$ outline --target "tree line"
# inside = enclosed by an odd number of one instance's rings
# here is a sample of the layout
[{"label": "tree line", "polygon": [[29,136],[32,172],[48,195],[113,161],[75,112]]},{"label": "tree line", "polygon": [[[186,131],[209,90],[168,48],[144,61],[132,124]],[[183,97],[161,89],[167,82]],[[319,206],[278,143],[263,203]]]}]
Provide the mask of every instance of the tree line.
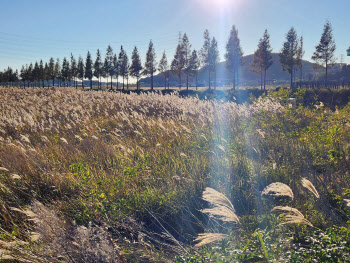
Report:
[{"label": "tree line", "polygon": [[[150,77],[151,89],[154,89],[154,76],[158,71],[164,78],[164,87],[169,89],[170,72],[177,77],[180,89],[184,77],[187,89],[189,88],[189,77],[195,78],[197,88],[197,77],[199,70],[207,71],[209,88],[210,90],[212,81],[216,90],[216,73],[219,56],[218,43],[215,37],[210,37],[209,31],[205,30],[203,36],[204,40],[202,48],[198,51],[193,48],[186,33],[180,38],[173,59],[169,65],[165,50],[158,64],[152,39],[149,43],[144,65],[143,65],[136,45],[131,53],[131,62],[122,45],[118,55],[109,44],[106,50],[104,61],[98,48],[94,62],[89,50],[84,61],[80,55],[77,60],[72,53],[69,59],[64,57],[61,64],[59,59],[50,58],[48,62],[41,61],[23,65],[19,73],[9,67],[0,73],[0,82],[21,83],[25,86],[47,86],[51,85],[66,86],[72,85],[78,88],[78,81],[84,88],[84,79],[90,80],[91,89],[94,76],[97,81],[98,88],[101,89],[101,78],[107,79],[107,86],[111,91],[113,87],[113,79],[116,80],[117,89],[119,89],[119,78],[122,78],[122,89],[129,88],[129,77],[136,79],[136,88],[140,88],[139,81],[142,76]],[[302,75],[302,59],[304,55],[303,37],[299,38],[293,26],[286,35],[286,39],[279,54],[279,59],[283,71],[290,73],[291,88],[293,84],[293,77],[298,69]],[[325,68],[325,83],[327,87],[329,67],[335,62],[334,53],[336,48],[333,36],[331,23],[327,20],[320,40],[312,57],[315,62],[315,67]],[[239,70],[242,65],[243,52],[241,46],[237,28],[233,25],[226,44],[226,50],[224,55],[226,67],[232,74],[232,89],[236,88],[239,82]],[[270,43],[270,35],[266,29],[263,36],[259,41],[258,46],[253,56],[253,60],[250,66],[251,71],[261,76],[261,88],[266,90],[266,73],[274,62],[272,58],[272,49]]]}]

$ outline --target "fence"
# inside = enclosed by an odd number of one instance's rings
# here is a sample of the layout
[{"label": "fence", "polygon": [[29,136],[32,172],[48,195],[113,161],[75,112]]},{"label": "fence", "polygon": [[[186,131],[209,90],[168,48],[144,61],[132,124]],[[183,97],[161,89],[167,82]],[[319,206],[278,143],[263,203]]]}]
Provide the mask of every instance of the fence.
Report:
[{"label": "fence", "polygon": [[350,88],[350,81],[346,81],[345,80],[341,81],[328,81],[327,84],[323,81],[305,81],[293,82],[293,87],[296,88],[298,87],[315,89],[326,88],[336,89],[343,88]]}]

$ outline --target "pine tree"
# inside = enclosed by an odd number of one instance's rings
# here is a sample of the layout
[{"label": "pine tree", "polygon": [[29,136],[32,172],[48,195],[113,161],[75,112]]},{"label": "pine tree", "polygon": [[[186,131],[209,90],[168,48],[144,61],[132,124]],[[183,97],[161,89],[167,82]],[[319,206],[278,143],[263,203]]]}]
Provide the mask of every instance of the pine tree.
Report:
[{"label": "pine tree", "polygon": [[198,71],[200,67],[200,60],[199,58],[196,50],[193,50],[191,56],[189,64],[189,71],[191,76],[195,76],[196,82],[196,91],[198,88],[198,83],[197,79]]},{"label": "pine tree", "polygon": [[331,65],[335,62],[334,53],[336,49],[336,45],[334,40],[333,37],[333,32],[331,23],[328,20],[324,26],[323,32],[319,43],[316,47],[316,50],[313,55],[312,58],[316,63],[318,65],[325,67],[326,71],[325,80],[325,84],[327,88],[328,76],[328,71],[329,65]]},{"label": "pine tree", "polygon": [[90,89],[92,89],[92,83],[93,73],[92,66],[93,62],[92,61],[90,52],[88,50],[86,59],[85,64],[85,72],[84,77],[90,80]]},{"label": "pine tree", "polygon": [[233,24],[228,41],[226,45],[226,54],[225,52],[226,65],[233,75],[232,87],[235,90],[238,83],[239,75],[238,77],[239,70],[240,65],[241,67],[242,62],[243,52],[240,44],[240,40],[238,37],[238,31],[235,26]]},{"label": "pine tree", "polygon": [[48,63],[45,63],[44,70],[44,79],[46,80],[47,84],[48,88],[49,87],[50,73],[50,69]]},{"label": "pine tree", "polygon": [[156,71],[157,71],[156,66],[157,68],[156,56],[152,40],[150,40],[148,50],[146,56],[145,64],[143,74],[151,77],[151,90],[155,89],[154,88],[153,77]]},{"label": "pine tree", "polygon": [[39,75],[39,80],[43,81],[42,82],[42,86],[44,89],[44,78],[45,80],[44,71],[44,67],[43,62],[44,61],[40,60],[39,68],[39,72],[38,77]]},{"label": "pine tree", "polygon": [[117,87],[117,91],[119,88],[119,83],[120,67],[119,62],[116,54],[114,54],[113,59],[113,68],[114,76],[116,77]]},{"label": "pine tree", "polygon": [[136,78],[137,91],[138,89],[139,91],[139,80],[141,73],[141,72],[143,68],[142,66],[140,57],[136,45],[132,53],[132,61],[130,69],[130,75]]},{"label": "pine tree", "polygon": [[125,88],[125,77],[127,77],[128,72],[129,68],[129,64],[127,55],[124,49],[123,50],[123,46],[121,46],[121,48],[118,59],[119,65],[119,69],[121,77],[122,75],[123,81],[123,91]]},{"label": "pine tree", "polygon": [[33,73],[34,82],[36,82],[35,84],[39,86],[37,83],[39,80],[40,82],[40,73],[39,66],[38,62],[35,62],[34,66]]},{"label": "pine tree", "polygon": [[77,66],[77,62],[72,53],[71,54],[71,60],[70,75],[72,76],[73,80],[74,87],[77,88],[77,81],[76,81],[78,70]]},{"label": "pine tree", "polygon": [[176,51],[174,55],[174,58],[171,64],[171,69],[175,76],[176,75],[178,77],[179,81],[179,89],[181,89],[182,84],[181,82],[182,78],[182,74],[185,68],[185,60],[183,48],[182,42],[177,45]]},{"label": "pine tree", "polygon": [[105,70],[107,75],[109,75],[111,79],[110,90],[114,89],[113,88],[113,82],[112,80],[113,76],[115,73],[113,65],[113,58],[114,56],[112,47],[109,44],[106,51],[105,63],[104,66],[104,70]]},{"label": "pine tree", "polygon": [[97,49],[96,58],[94,65],[94,71],[93,75],[98,79],[98,89],[102,88],[100,86],[100,79],[101,75],[102,65],[101,55],[99,49]]},{"label": "pine tree", "polygon": [[189,75],[190,71],[189,64],[191,56],[191,47],[192,47],[190,43],[186,33],[183,35],[182,42],[182,46],[184,61],[184,72],[186,75],[186,83],[187,91],[189,88]]},{"label": "pine tree", "polygon": [[22,67],[20,71],[20,77],[23,82],[23,85],[25,89],[25,82],[27,77],[26,74],[26,69],[24,65],[22,65]]},{"label": "pine tree", "polygon": [[69,74],[70,69],[68,60],[64,57],[62,64],[62,68],[61,73],[62,79],[64,82],[64,86],[67,86],[67,82],[70,72]]},{"label": "pine tree", "polygon": [[286,40],[283,45],[281,52],[279,54],[279,58],[282,68],[283,71],[287,71],[291,76],[291,88],[293,88],[293,76],[294,68],[298,63],[298,57],[299,43],[298,39],[297,34],[294,28],[292,27],[289,31],[286,36]]},{"label": "pine tree", "polygon": [[301,36],[300,39],[300,43],[298,53],[298,69],[300,69],[300,80],[304,79],[303,78],[303,71],[302,73],[303,67],[303,57],[305,53],[304,48],[303,36]]},{"label": "pine tree", "polygon": [[28,81],[29,79],[28,84],[28,88],[31,82],[33,85],[34,79],[33,65],[31,62],[29,65],[27,75],[28,73]]},{"label": "pine tree", "polygon": [[106,78],[107,83],[106,83],[107,85],[106,86],[108,89],[108,78],[109,74],[108,71],[109,71],[108,66],[108,61],[106,57],[105,58],[102,69],[103,69],[102,72],[102,77]]},{"label": "pine tree", "polygon": [[260,74],[261,79],[260,81],[261,91],[263,88],[263,70],[261,64],[262,66],[261,57],[262,59],[261,51],[260,47],[262,39],[261,41],[261,38],[258,47],[258,49],[254,52],[253,59],[249,69],[250,71],[255,73]]},{"label": "pine tree", "polygon": [[158,66],[158,70],[164,77],[164,89],[166,89],[167,83],[167,77],[169,69],[168,63],[166,55],[165,50],[164,50],[163,54]]},{"label": "pine tree", "polygon": [[82,83],[82,87],[84,90],[84,71],[85,73],[84,66],[84,62],[81,56],[79,56],[78,61],[78,78],[81,79]]},{"label": "pine tree", "polygon": [[54,59],[52,56],[49,61],[49,66],[48,64],[49,70],[49,75],[51,80],[52,80],[53,85],[54,87],[55,73],[55,64]]},{"label": "pine tree", "polygon": [[[270,37],[267,30],[265,30],[263,37],[259,42],[257,51],[254,54],[254,56],[253,61],[251,66],[252,70],[256,72],[261,74],[261,79],[263,75],[263,77],[264,91],[266,88],[266,73],[273,63],[272,56],[272,49],[270,43]],[[262,82],[261,85],[262,87]]]},{"label": "pine tree", "polygon": [[[53,86],[54,86],[55,79],[57,79],[59,82],[60,77],[61,68],[60,63],[60,62],[59,58],[57,58],[54,71]],[[58,82],[58,86],[60,86],[60,85]]]},{"label": "pine tree", "polygon": [[217,64],[219,61],[219,56],[218,45],[216,40],[215,37],[213,37],[211,43],[209,53],[209,72],[213,72],[214,76],[214,87],[216,90],[216,68]]},{"label": "pine tree", "polygon": [[208,70],[209,84],[208,88],[210,89],[211,85],[211,73],[209,67],[209,52],[211,44],[210,36],[209,35],[209,31],[206,29],[204,32],[203,36],[204,38],[204,42],[203,46],[200,51],[201,61],[203,68]]}]

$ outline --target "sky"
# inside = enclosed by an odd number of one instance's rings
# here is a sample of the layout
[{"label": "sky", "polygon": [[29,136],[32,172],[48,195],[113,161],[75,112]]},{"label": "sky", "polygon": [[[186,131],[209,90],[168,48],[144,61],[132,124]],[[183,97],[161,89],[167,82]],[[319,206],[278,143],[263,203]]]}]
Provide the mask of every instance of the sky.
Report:
[{"label": "sky", "polygon": [[274,52],[279,52],[285,39],[286,32],[293,26],[299,35],[304,37],[305,59],[309,61],[320,39],[324,24],[328,20],[332,23],[334,36],[337,45],[336,56],[339,62],[343,53],[345,63],[350,63],[350,57],[346,57],[346,50],[350,45],[350,16],[348,11],[350,6],[349,0],[190,0],[62,0],[58,1],[48,0],[0,0],[1,4],[0,29],[0,70],[8,66],[19,69],[24,64],[41,60],[47,62],[51,56],[57,58],[70,57],[71,52],[77,58],[80,54],[84,59],[88,50],[92,53],[94,59],[97,48],[104,56],[106,47],[110,44],[118,54],[122,44],[130,57],[134,46],[138,47],[143,63],[150,38],[152,40],[159,60],[164,49],[168,57],[168,63],[172,60],[180,34],[187,33],[193,48],[200,49],[203,43],[203,33],[206,28],[218,41],[221,61],[223,60],[226,44],[232,24],[237,26],[244,54],[248,55],[253,53],[266,28],[270,32],[271,38],[271,45]]}]

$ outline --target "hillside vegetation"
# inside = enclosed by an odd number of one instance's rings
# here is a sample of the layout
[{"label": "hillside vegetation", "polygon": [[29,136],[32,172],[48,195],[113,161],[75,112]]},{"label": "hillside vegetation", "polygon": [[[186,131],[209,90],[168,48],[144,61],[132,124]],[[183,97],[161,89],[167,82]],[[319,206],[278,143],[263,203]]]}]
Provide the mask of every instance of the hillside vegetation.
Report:
[{"label": "hillside vegetation", "polygon": [[[350,260],[350,215],[349,210],[350,180],[350,104],[331,109],[316,100],[304,105],[306,91],[300,89],[292,95],[291,90],[272,91],[246,104],[194,97],[182,97],[175,93],[163,95],[156,93],[127,94],[102,91],[84,91],[71,88],[41,89],[0,88],[0,239],[0,258],[9,262],[266,262],[345,262]],[[292,193],[277,195],[264,189],[275,181],[289,185]],[[290,221],[293,209],[280,216],[270,210],[277,206],[292,207],[300,213],[298,220]],[[212,209],[222,206],[229,207],[231,214],[225,212],[218,218]],[[204,232],[210,239],[222,241],[198,243]],[[306,179],[312,184],[308,188],[302,186]],[[213,194],[209,199],[202,191]],[[222,220],[230,214],[234,219]]]}]

